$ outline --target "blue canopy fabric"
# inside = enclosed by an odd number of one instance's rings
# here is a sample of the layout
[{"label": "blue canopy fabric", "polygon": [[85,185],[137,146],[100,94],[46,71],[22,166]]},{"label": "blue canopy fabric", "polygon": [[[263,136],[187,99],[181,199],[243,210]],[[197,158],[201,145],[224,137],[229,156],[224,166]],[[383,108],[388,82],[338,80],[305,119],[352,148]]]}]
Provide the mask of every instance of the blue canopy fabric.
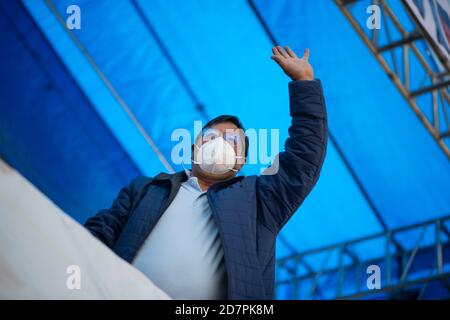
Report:
[{"label": "blue canopy fabric", "polygon": [[[0,154],[65,211],[81,222],[101,208],[108,207],[119,190],[137,174],[154,175],[162,171],[183,169],[181,164],[171,162],[171,153],[176,142],[170,138],[175,129],[184,128],[192,132],[195,120],[204,121],[221,114],[236,114],[248,129],[279,129],[280,147],[286,138],[290,122],[287,84],[289,80],[270,58],[273,43],[258,17],[257,12],[279,44],[288,45],[300,54],[308,46],[316,76],[322,80],[332,136],[321,177],[316,187],[282,232],[277,248],[277,257],[381,232],[384,226],[393,228],[447,215],[450,211],[450,168],[448,160],[337,7],[332,1],[253,1],[254,7],[244,0],[222,1],[141,0],[77,1],[82,15],[81,29],[67,32],[62,24],[67,16],[66,9],[73,1],[41,1],[25,0],[20,3],[9,1],[0,3],[0,36],[3,44],[0,53],[1,86],[0,125]],[[380,255],[384,247],[378,242],[371,242],[355,252],[363,257]],[[243,174],[258,174],[261,164],[246,166]],[[408,244],[413,237],[405,237],[401,243]]]}]

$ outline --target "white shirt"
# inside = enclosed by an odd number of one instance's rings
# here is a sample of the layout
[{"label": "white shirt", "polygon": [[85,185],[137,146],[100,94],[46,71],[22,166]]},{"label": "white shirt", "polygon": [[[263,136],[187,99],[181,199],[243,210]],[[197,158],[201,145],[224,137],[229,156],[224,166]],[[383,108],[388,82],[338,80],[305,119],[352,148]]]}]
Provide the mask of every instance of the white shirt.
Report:
[{"label": "white shirt", "polygon": [[163,214],[143,244],[132,264],[149,278],[173,299],[226,299],[226,275],[222,245],[218,229],[205,192],[201,190],[196,177],[191,177],[182,184],[174,200]]}]

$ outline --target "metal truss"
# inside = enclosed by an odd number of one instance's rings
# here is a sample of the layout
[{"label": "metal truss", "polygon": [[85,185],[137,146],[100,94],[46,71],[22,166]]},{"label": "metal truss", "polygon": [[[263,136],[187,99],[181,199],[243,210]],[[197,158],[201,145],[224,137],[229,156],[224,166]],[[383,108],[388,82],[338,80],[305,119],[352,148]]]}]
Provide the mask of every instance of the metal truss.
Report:
[{"label": "metal truss", "polygon": [[[450,234],[447,227],[450,223],[450,216],[424,222],[329,246],[299,253],[277,260],[277,277],[276,287],[278,296],[284,299],[355,299],[380,298],[387,299],[392,298],[412,288],[417,292],[415,299],[420,299],[426,294],[427,286],[432,283],[437,283],[450,295]],[[380,288],[368,288],[368,282],[374,265],[379,270],[380,280]],[[412,242],[416,243],[411,246],[406,245]]]},{"label": "metal truss", "polygon": [[[393,8],[390,4],[393,1],[379,0],[367,0],[362,3],[369,5],[376,5],[380,8],[382,25],[380,29],[369,29],[366,25],[367,16],[364,11],[358,11],[354,8],[363,2],[359,0],[335,0],[336,4],[381,65],[384,70],[408,103],[417,116],[450,160],[449,140],[450,136],[449,115],[450,95],[449,91],[450,81],[450,63],[435,46],[433,42],[402,0],[400,8],[405,11],[410,23],[405,23],[399,20]],[[411,65],[414,59],[423,76],[421,80],[411,78]],[[430,52],[439,59],[440,68],[436,67],[429,56]],[[418,81],[418,85],[412,84]]]}]

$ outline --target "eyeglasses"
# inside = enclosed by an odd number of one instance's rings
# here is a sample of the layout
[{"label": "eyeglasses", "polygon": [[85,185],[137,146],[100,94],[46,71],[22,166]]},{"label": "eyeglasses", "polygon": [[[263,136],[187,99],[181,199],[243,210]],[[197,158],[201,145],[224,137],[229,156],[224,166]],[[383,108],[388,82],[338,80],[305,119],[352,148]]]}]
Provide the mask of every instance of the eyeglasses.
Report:
[{"label": "eyeglasses", "polygon": [[207,142],[216,138],[221,137],[237,150],[238,146],[242,146],[243,148],[242,141],[242,134],[240,134],[241,129],[232,130],[228,130],[223,133],[219,130],[217,129],[210,128],[206,129],[202,136],[203,142]]}]

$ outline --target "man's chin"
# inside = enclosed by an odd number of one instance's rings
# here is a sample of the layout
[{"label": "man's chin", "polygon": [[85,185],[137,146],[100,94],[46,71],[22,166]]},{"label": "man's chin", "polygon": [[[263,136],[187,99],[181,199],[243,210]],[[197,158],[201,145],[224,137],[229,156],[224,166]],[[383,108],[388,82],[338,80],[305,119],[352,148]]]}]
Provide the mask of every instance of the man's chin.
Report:
[{"label": "man's chin", "polygon": [[200,176],[200,178],[207,179],[207,180],[219,182],[227,180],[233,178],[236,174],[235,172],[231,170],[227,172],[223,173],[212,173],[205,171],[204,170],[200,168],[198,164],[193,164],[193,170],[194,176]]}]

